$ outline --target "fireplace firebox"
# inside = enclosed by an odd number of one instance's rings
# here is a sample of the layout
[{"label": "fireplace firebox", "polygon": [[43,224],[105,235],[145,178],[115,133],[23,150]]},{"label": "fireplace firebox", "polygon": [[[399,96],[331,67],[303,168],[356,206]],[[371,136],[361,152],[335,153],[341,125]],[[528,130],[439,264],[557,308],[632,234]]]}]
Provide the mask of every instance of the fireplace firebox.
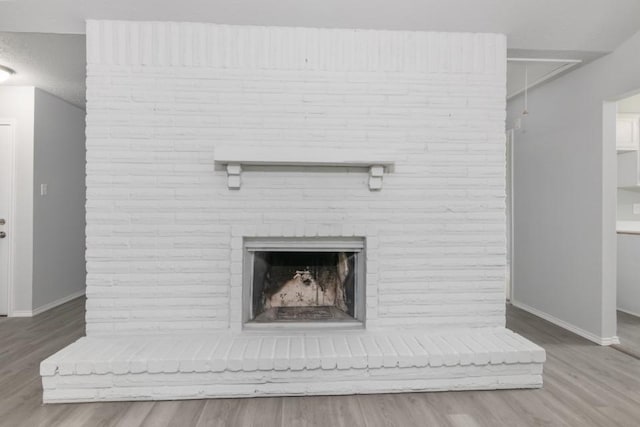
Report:
[{"label": "fireplace firebox", "polygon": [[364,320],[365,263],[364,255],[364,239],[309,239],[289,238],[285,239],[245,239],[244,280],[244,314],[245,326],[276,324],[343,325],[362,325]]}]

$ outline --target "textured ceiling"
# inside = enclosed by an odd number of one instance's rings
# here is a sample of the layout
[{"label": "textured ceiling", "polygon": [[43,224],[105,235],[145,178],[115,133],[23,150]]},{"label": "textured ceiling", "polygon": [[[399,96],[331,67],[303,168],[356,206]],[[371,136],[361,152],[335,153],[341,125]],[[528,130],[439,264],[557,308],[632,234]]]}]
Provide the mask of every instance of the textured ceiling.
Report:
[{"label": "textured ceiling", "polygon": [[84,35],[39,34],[29,33],[12,33],[0,32],[0,64],[13,68],[17,73],[2,85],[27,86],[35,86],[59,97],[81,108],[85,109],[85,86],[86,66],[85,39]]}]

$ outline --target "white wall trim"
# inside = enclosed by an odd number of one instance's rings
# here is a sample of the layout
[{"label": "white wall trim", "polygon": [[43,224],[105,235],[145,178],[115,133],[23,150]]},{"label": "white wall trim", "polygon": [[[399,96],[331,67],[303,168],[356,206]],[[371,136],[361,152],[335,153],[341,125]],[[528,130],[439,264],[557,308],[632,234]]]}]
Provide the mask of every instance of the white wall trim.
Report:
[{"label": "white wall trim", "polygon": [[604,337],[600,337],[594,334],[576,326],[547,313],[517,301],[512,298],[511,303],[513,306],[528,312],[580,336],[602,346],[607,346],[620,343],[618,336]]},{"label": "white wall trim", "polygon": [[599,344],[603,346],[617,345],[620,344],[620,340],[618,336],[613,336],[611,337],[601,338]]},{"label": "white wall trim", "polygon": [[31,310],[14,310],[7,316],[10,317],[32,317],[33,315],[33,311]]},{"label": "white wall trim", "polygon": [[86,288],[81,290],[43,305],[32,310],[32,315],[35,316],[56,307],[79,297],[84,296],[86,292]]},{"label": "white wall trim", "polygon": [[514,209],[515,205],[514,198],[514,168],[515,130],[512,128],[507,130],[506,135],[506,152],[509,154],[507,159],[509,175],[507,178],[509,182],[507,189],[508,194],[506,200],[509,204],[509,214],[507,218],[508,238],[507,247],[508,251],[507,258],[508,263],[507,268],[507,272],[508,288],[506,298],[507,301],[511,301],[514,297],[514,237],[515,231],[514,224]]},{"label": "white wall trim", "polygon": [[639,313],[629,310],[621,308],[618,307],[617,310],[618,311],[637,317],[640,317],[640,313]]},{"label": "white wall trim", "polygon": [[12,118],[0,118],[0,125],[6,125],[10,128],[9,132],[10,136],[9,149],[9,154],[10,158],[9,163],[9,199],[10,201],[9,214],[7,218],[6,231],[9,236],[11,241],[8,256],[8,266],[6,275],[7,279],[7,316],[15,316],[13,308],[15,304],[14,297],[14,276],[16,244],[14,236],[14,223],[16,216],[16,136],[16,120]]},{"label": "white wall trim", "polygon": [[616,318],[618,272],[617,263],[617,237],[616,230],[618,174],[617,176],[616,124],[617,102],[606,101],[602,102],[602,195],[601,218],[602,222],[600,247],[601,255],[601,323],[601,334],[617,334],[617,316]]}]

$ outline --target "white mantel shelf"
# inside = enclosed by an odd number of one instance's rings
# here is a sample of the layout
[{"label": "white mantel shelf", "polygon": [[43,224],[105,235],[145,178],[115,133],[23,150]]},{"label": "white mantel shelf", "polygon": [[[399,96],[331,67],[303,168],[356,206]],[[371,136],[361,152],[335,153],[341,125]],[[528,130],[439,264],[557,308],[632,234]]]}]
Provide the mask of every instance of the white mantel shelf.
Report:
[{"label": "white mantel shelf", "polygon": [[289,148],[285,149],[263,149],[228,147],[217,147],[215,153],[215,163],[226,167],[229,189],[239,189],[241,185],[241,175],[243,166],[270,166],[277,167],[281,166],[296,167],[332,167],[336,168],[351,167],[369,169],[369,188],[373,191],[382,189],[383,174],[393,172],[395,165],[394,161],[368,153],[364,153],[360,150],[312,149],[305,148],[297,151]]}]

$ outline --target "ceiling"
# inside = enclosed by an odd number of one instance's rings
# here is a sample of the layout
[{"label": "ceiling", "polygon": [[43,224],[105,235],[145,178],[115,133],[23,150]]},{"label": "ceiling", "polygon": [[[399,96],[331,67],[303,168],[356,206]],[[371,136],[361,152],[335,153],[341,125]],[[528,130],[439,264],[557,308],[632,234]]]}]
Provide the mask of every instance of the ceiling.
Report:
[{"label": "ceiling", "polygon": [[[184,0],[180,2],[150,0],[0,0],[0,62],[19,71],[10,84],[35,85],[77,105],[84,107],[84,82],[85,62],[84,39],[85,19],[109,19],[189,21],[237,24],[445,31],[496,32],[507,34],[509,57],[578,59],[585,63],[612,50],[640,29],[640,0],[348,0]],[[527,69],[529,83],[558,72],[563,63],[529,63]],[[524,87],[524,63],[510,63],[508,69],[508,94],[513,95]]]},{"label": "ceiling", "polygon": [[[523,92],[526,85],[529,89],[566,73],[586,64],[603,55],[606,52],[574,51],[540,51],[513,49],[509,49],[508,55],[511,59],[507,65],[507,99],[510,99]],[[526,61],[518,61],[515,59],[531,59]]]},{"label": "ceiling", "polygon": [[37,33],[12,33],[0,32],[0,64],[8,66],[18,72],[3,85],[22,86],[35,86],[59,97],[81,108],[85,109],[85,85],[86,69],[85,36],[81,35],[41,34]]},{"label": "ceiling", "polygon": [[640,1],[636,0],[314,0],[188,0],[178,1],[138,0],[0,0],[0,31],[46,32],[51,33],[84,33],[85,18],[109,19],[190,21],[238,24],[418,30],[485,32],[498,32],[508,34],[510,49],[610,51],[640,28]]}]

